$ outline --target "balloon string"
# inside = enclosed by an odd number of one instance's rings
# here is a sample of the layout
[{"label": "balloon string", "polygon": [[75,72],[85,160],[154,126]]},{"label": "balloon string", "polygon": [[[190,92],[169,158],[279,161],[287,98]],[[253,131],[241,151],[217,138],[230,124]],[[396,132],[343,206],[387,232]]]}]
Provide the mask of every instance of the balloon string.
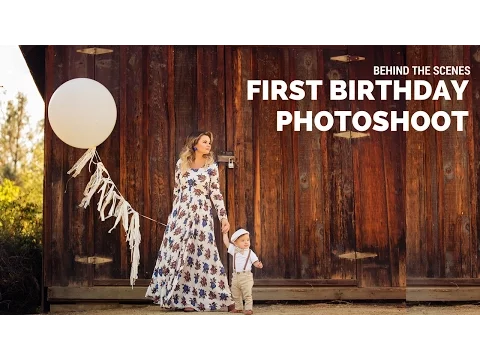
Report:
[{"label": "balloon string", "polygon": [[67,193],[68,187],[68,183],[73,177],[74,176],[70,176],[65,185],[65,192],[63,193]]}]

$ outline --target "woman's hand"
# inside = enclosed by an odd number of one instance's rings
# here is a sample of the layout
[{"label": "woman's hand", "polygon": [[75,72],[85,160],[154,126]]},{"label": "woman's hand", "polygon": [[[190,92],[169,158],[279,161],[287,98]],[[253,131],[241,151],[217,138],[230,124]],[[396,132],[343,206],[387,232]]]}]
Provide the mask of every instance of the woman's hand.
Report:
[{"label": "woman's hand", "polygon": [[230,225],[227,219],[223,218],[221,222],[222,226],[222,233],[227,233],[229,231],[230,227]]}]

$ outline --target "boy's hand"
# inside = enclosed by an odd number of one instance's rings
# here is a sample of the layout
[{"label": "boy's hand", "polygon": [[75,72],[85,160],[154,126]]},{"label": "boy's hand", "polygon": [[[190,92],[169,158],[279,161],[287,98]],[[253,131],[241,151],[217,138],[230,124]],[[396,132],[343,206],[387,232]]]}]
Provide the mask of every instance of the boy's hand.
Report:
[{"label": "boy's hand", "polygon": [[261,261],[256,261],[253,265],[258,268],[263,268],[263,265]]}]

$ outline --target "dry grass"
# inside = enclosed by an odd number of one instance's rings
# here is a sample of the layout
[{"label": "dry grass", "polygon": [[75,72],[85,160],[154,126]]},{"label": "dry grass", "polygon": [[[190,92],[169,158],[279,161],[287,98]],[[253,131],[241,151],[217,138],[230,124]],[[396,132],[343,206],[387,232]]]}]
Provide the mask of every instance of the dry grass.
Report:
[{"label": "dry grass", "polygon": [[[275,303],[271,304],[265,303],[254,304],[254,314],[259,315],[362,315],[366,314],[399,315],[406,314],[406,308],[404,304],[364,304],[339,303],[335,302],[333,303]],[[226,310],[213,312],[186,313],[182,311],[163,309],[155,305],[138,305],[116,304],[73,304],[71,305],[52,305],[51,310],[51,314],[74,314],[103,315],[227,315]],[[237,316],[242,314],[228,314],[232,316]]]},{"label": "dry grass", "polygon": [[[480,315],[480,304],[443,304],[431,303],[407,305],[403,303],[354,303],[337,301],[337,302],[305,303],[260,303],[254,304],[254,315],[261,315]],[[225,311],[189,313],[178,311],[163,309],[156,305],[144,304],[130,304],[82,303],[84,304],[52,305],[50,314],[67,315],[189,315],[193,316],[204,315],[218,315],[241,316],[243,314],[229,314]]]}]

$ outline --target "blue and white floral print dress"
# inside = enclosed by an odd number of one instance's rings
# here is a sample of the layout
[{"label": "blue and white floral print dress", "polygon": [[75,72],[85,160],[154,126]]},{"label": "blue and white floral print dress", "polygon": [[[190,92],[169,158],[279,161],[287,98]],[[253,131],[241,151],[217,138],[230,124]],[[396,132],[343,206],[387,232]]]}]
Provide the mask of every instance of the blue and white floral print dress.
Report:
[{"label": "blue and white floral print dress", "polygon": [[215,310],[232,304],[231,295],[224,266],[221,262],[215,240],[212,201],[220,220],[227,217],[223,197],[220,191],[218,165],[214,163],[199,169],[189,169],[181,174],[181,159],[176,162],[173,209],[169,216],[166,228],[160,248],[150,284],[144,297],[153,298],[154,303],[167,308],[184,308],[189,307],[198,310]]}]

